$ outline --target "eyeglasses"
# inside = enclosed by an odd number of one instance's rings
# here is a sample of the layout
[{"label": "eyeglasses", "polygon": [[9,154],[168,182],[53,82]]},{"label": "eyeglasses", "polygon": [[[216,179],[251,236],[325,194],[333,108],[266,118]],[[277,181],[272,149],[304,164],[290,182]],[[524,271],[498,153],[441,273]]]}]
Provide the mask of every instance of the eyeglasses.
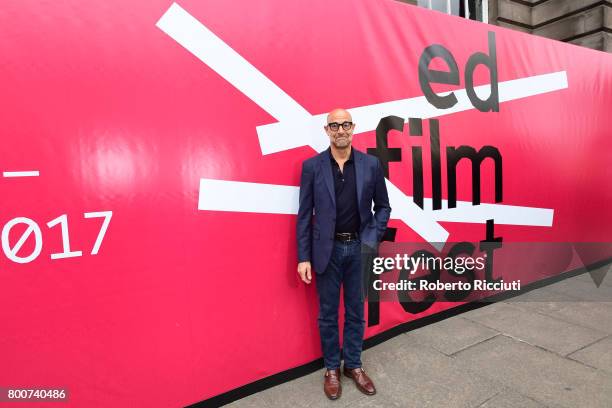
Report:
[{"label": "eyeglasses", "polygon": [[343,130],[347,131],[351,129],[353,125],[353,122],[347,121],[344,122],[340,124],[336,122],[332,122],[327,124],[328,128],[332,131],[335,132],[339,130],[340,126],[341,126]]}]

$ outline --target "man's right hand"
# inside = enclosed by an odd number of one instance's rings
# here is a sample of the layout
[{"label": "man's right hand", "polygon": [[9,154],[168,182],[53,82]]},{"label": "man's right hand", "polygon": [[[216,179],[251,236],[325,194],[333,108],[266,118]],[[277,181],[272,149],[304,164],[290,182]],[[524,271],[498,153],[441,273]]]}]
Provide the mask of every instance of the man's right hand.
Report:
[{"label": "man's right hand", "polygon": [[308,284],[311,283],[312,276],[311,275],[311,263],[308,261],[304,261],[306,262],[302,262],[298,263],[297,271],[303,281]]}]

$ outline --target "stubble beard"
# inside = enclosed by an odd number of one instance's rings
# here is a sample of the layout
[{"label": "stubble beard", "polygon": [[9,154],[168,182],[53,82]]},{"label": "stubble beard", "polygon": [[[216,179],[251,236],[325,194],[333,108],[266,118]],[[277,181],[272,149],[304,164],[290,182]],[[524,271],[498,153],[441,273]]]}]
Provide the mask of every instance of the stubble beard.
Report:
[{"label": "stubble beard", "polygon": [[338,142],[337,138],[335,138],[333,139],[333,143],[335,148],[340,150],[344,150],[349,148],[351,144],[350,139],[348,136],[343,138],[343,141]]}]

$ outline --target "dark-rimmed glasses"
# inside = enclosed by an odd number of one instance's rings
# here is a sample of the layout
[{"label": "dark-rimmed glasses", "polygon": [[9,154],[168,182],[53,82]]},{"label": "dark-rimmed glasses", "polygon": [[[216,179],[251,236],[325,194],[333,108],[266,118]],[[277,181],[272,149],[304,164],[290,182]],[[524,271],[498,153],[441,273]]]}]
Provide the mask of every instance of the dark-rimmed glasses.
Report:
[{"label": "dark-rimmed glasses", "polygon": [[335,132],[339,130],[340,126],[341,126],[343,130],[347,131],[351,129],[353,125],[353,122],[347,121],[344,122],[340,124],[336,122],[332,122],[327,124],[328,128],[332,131]]}]

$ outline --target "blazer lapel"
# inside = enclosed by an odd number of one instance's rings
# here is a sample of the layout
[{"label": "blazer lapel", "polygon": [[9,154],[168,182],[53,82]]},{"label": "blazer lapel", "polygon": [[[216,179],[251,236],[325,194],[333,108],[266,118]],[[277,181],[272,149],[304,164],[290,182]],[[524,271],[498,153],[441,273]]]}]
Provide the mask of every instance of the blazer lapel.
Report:
[{"label": "blazer lapel", "polygon": [[355,166],[355,176],[358,204],[361,203],[362,189],[364,180],[363,157],[362,153],[353,148],[354,152]]},{"label": "blazer lapel", "polygon": [[332,171],[330,157],[329,152],[325,151],[321,156],[321,170],[323,174],[324,180],[332,199],[333,206],[336,207],[335,197],[335,193],[334,184],[332,176]]}]

